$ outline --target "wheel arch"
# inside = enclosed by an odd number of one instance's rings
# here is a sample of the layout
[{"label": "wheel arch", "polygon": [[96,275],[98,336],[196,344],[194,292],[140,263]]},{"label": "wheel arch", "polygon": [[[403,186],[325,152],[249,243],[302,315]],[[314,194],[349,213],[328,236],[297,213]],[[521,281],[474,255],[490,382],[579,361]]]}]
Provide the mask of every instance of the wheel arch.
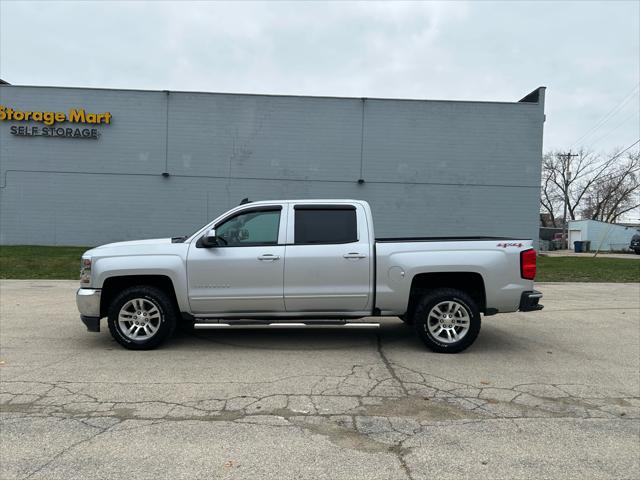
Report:
[{"label": "wheel arch", "polygon": [[165,275],[121,275],[106,278],[103,283],[102,287],[100,307],[100,316],[103,317],[107,316],[109,306],[114,298],[125,289],[136,286],[151,286],[160,289],[169,295],[173,302],[177,313],[180,311],[178,304],[175,288],[172,279]]},{"label": "wheel arch", "polygon": [[412,279],[406,313],[407,318],[411,318],[415,309],[418,300],[424,295],[431,291],[441,288],[450,288],[463,291],[469,295],[476,303],[480,311],[487,314],[486,299],[486,292],[484,279],[480,273],[467,271],[460,271],[458,272],[433,272],[416,274]]}]

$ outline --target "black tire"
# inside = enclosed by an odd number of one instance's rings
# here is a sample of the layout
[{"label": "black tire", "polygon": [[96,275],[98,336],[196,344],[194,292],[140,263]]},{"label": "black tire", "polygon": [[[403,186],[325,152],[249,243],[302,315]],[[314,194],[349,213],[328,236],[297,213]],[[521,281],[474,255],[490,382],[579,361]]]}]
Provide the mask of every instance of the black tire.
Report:
[{"label": "black tire", "polygon": [[[419,338],[424,342],[427,347],[436,352],[441,353],[455,353],[463,351],[471,345],[475,340],[480,332],[481,322],[479,309],[475,301],[466,293],[459,290],[448,288],[443,288],[429,292],[420,299],[413,314],[413,319],[414,327]],[[469,328],[466,333],[460,340],[449,343],[445,342],[442,338],[434,336],[427,326],[428,316],[432,309],[443,302],[451,302],[455,302],[465,309],[469,319]]]},{"label": "black tire", "polygon": [[[125,348],[133,350],[149,350],[157,347],[174,333],[176,325],[176,311],[172,300],[167,293],[155,287],[143,285],[128,288],[119,293],[113,300],[109,306],[108,311],[108,324],[109,330],[113,338]],[[150,338],[138,340],[130,338],[122,331],[119,325],[118,319],[120,311],[127,302],[137,299],[143,299],[157,308],[159,312],[159,320],[157,323],[157,330]]]}]

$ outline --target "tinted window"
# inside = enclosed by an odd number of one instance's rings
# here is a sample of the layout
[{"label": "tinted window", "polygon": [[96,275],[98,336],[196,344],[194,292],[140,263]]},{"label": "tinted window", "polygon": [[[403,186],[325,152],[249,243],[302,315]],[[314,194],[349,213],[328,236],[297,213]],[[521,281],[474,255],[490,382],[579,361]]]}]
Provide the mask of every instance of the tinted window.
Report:
[{"label": "tinted window", "polygon": [[222,238],[226,241],[228,246],[273,245],[277,245],[280,215],[280,211],[252,211],[235,216],[222,224],[216,227],[216,235]]},{"label": "tinted window", "polygon": [[297,206],[295,210],[295,244],[340,243],[348,243],[357,241],[356,212],[354,208],[324,208],[312,207],[310,208]]}]

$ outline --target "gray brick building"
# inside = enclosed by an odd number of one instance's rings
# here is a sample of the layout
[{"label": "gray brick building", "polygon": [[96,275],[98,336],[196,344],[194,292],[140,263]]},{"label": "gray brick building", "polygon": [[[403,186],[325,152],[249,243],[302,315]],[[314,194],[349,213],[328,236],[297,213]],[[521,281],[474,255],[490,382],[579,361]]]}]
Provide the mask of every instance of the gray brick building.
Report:
[{"label": "gray brick building", "polygon": [[[441,101],[285,96],[16,86],[0,84],[0,180],[0,244],[96,245],[121,240],[188,234],[246,197],[252,200],[288,198],[358,198],[371,202],[377,236],[405,236],[492,235],[537,238],[541,155],[544,117],[544,87],[536,90],[518,102]],[[89,123],[108,111],[110,122]],[[51,111],[55,122],[49,126],[43,119]],[[63,113],[67,120],[55,121],[55,112]]]}]

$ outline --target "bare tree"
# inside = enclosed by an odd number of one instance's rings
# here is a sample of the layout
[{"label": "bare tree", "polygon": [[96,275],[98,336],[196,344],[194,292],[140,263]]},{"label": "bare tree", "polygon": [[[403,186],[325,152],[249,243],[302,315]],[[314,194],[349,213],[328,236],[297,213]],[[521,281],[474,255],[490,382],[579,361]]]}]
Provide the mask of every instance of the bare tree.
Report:
[{"label": "bare tree", "polygon": [[[541,199],[541,209],[543,213],[547,213],[551,222],[551,225],[545,225],[556,227],[560,226],[557,216],[562,214],[562,202],[563,196],[560,191],[552,180],[553,170],[546,168],[543,163],[542,174]],[[547,154],[544,161],[546,161],[546,157],[551,154]]]},{"label": "bare tree", "polygon": [[624,160],[613,168],[612,172],[597,180],[592,186],[586,197],[585,205],[582,211],[583,217],[612,223],[618,221],[622,215],[640,206],[640,152],[628,153]]},{"label": "bare tree", "polygon": [[[638,184],[640,167],[637,152],[628,154],[622,159],[620,150],[604,158],[582,148],[575,158],[561,152],[548,152],[543,158],[542,168],[541,209],[550,215],[555,226],[562,226],[565,221],[575,220],[578,214],[591,218],[612,222],[618,220],[620,216],[636,207],[633,197],[640,189]],[[565,197],[567,204],[567,219],[562,218]]]}]

